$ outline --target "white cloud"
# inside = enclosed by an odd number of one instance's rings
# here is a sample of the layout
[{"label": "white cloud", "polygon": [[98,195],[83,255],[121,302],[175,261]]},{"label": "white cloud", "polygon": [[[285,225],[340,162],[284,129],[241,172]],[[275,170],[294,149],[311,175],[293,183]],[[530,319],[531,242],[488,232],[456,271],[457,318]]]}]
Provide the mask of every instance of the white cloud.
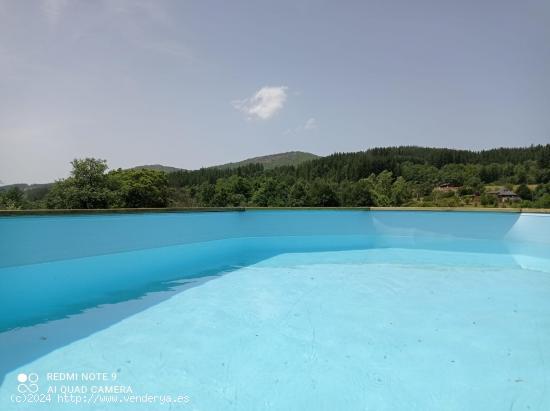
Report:
[{"label": "white cloud", "polygon": [[283,108],[287,98],[287,86],[281,86],[275,87],[265,86],[256,92],[252,97],[241,100],[236,100],[232,101],[233,107],[246,114],[250,118],[257,118],[265,120],[270,118]]},{"label": "white cloud", "polygon": [[304,126],[304,130],[313,130],[317,128],[317,123],[315,118],[309,118],[306,122]]}]

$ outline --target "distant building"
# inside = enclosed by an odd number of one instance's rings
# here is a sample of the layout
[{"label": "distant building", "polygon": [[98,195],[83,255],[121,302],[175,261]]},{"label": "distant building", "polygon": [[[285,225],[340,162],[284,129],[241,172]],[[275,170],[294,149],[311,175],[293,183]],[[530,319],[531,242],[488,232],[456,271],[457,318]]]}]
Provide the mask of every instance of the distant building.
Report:
[{"label": "distant building", "polygon": [[520,201],[521,197],[519,196],[514,192],[505,188],[502,188],[497,191],[488,192],[488,194],[491,194],[497,196],[501,203],[502,202],[507,202]]},{"label": "distant building", "polygon": [[452,183],[441,183],[443,184],[439,184],[435,189],[436,191],[445,192],[452,192],[456,191],[461,187]]}]

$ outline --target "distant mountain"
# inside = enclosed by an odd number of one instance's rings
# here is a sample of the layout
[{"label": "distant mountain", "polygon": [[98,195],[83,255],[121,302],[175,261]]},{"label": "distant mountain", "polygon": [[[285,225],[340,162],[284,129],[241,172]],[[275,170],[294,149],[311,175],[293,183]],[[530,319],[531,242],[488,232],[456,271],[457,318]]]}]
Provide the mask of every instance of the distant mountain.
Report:
[{"label": "distant mountain", "polygon": [[311,153],[298,151],[288,152],[262,156],[246,159],[241,161],[214,166],[211,168],[225,169],[229,169],[250,164],[262,164],[266,170],[267,170],[282,166],[294,166],[307,161],[321,157]]},{"label": "distant mountain", "polygon": [[178,171],[180,171],[183,169],[174,167],[161,165],[159,164],[155,164],[151,165],[144,165],[133,167],[133,169],[148,169],[152,170],[163,171],[167,173]]},{"label": "distant mountain", "polygon": [[20,183],[16,184],[12,184],[1,186],[0,187],[0,191],[6,191],[12,188],[18,188],[23,191],[28,191],[40,189],[46,189],[50,187],[53,183],[35,184],[31,184]]},{"label": "distant mountain", "polygon": [[[206,168],[230,169],[249,164],[262,164],[266,170],[272,169],[281,166],[297,165],[307,161],[316,159],[321,157],[311,153],[298,151],[287,152],[250,158],[241,161],[208,167]],[[47,189],[54,183],[38,184],[12,184],[2,186],[0,182],[0,191],[7,190],[13,187],[18,187],[24,191],[31,191],[39,189]],[[168,173],[185,170],[185,169],[157,164],[143,165],[132,167],[132,169],[148,169],[167,172]]]}]

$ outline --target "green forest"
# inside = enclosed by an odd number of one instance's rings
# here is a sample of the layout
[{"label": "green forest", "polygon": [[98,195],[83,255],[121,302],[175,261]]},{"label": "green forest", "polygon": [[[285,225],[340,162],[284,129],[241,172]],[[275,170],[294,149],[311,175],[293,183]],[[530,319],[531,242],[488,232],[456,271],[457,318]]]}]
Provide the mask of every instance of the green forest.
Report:
[{"label": "green forest", "polygon": [[482,151],[474,151],[407,146],[403,147],[375,148],[360,152],[335,154],[310,160],[299,164],[266,169],[260,164],[251,164],[230,168],[207,168],[169,172],[142,168],[109,170],[105,160],[90,158],[73,160],[71,175],[50,185],[24,189],[14,186],[0,190],[0,209],[70,209],[164,207],[226,207],[230,206],[271,207],[364,207],[372,206],[515,207],[550,208],[550,144],[518,148],[501,148]]}]

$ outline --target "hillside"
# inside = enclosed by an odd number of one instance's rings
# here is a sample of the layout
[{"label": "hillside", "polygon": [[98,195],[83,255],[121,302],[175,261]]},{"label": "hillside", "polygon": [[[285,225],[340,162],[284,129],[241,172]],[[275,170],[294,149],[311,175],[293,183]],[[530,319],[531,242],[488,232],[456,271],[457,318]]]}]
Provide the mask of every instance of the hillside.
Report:
[{"label": "hillside", "polygon": [[[400,147],[372,148],[361,152],[337,153],[324,157],[317,157],[307,153],[293,152],[253,158],[240,162],[193,170],[180,169],[167,174],[166,178],[119,170],[115,173],[105,173],[103,161],[95,159],[86,159],[91,170],[99,170],[99,175],[92,179],[73,173],[71,179],[56,183],[51,190],[48,185],[31,186],[13,185],[0,190],[0,208],[70,208],[163,207],[168,205],[178,207],[235,207],[240,206],[263,207],[361,207],[378,206],[495,207],[550,208],[550,144],[517,148],[504,148],[476,151],[408,146]],[[503,188],[514,191],[513,198],[501,198],[494,192]],[[170,170],[175,169],[154,165],[147,168]],[[99,193],[95,197],[89,193]]]},{"label": "hillside", "polygon": [[[228,169],[232,169],[251,164],[262,164],[265,170],[269,170],[281,166],[295,166],[309,160],[320,158],[321,157],[311,153],[296,151],[292,151],[290,152],[280,153],[250,158],[241,161],[228,163],[208,167],[206,168]],[[157,164],[150,165],[144,165],[133,167],[135,169],[148,169],[162,171],[169,173],[183,170],[185,169]]]},{"label": "hillside", "polygon": [[270,170],[282,166],[295,166],[307,161],[316,159],[320,157],[314,154],[300,151],[293,151],[263,156],[246,159],[238,162],[228,163],[216,166],[212,168],[225,169],[231,169],[244,166],[251,164],[262,164],[265,170]]},{"label": "hillside", "polygon": [[54,183],[34,184],[16,183],[18,184],[12,184],[0,186],[0,191],[7,191],[12,188],[17,188],[25,192],[27,191],[40,190],[46,190],[50,188],[53,184]]}]

